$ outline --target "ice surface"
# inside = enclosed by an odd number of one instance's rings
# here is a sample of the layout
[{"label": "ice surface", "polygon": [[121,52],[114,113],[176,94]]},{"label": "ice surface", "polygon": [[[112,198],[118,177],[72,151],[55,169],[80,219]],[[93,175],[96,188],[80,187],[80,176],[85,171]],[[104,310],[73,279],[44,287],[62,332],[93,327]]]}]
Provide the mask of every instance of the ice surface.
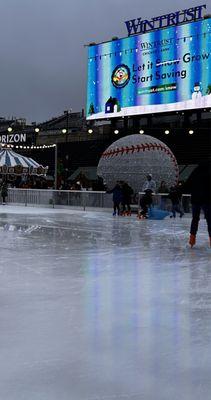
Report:
[{"label": "ice surface", "polygon": [[22,207],[0,206],[0,400],[200,400],[210,399],[211,389],[211,251],[208,247],[208,237],[204,221],[201,222],[197,245],[192,251],[187,244],[190,218],[159,221],[139,221],[134,217],[113,217],[107,212],[86,212]]}]

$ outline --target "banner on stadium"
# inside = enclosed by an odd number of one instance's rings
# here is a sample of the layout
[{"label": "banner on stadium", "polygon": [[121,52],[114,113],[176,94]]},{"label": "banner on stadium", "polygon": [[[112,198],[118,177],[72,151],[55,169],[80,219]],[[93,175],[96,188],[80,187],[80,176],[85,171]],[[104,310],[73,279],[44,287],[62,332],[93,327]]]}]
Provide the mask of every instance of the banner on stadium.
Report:
[{"label": "banner on stadium", "polygon": [[115,40],[97,45],[89,46],[88,65],[87,110],[87,119],[96,119],[145,114],[160,112],[207,108],[211,106],[211,18],[200,21],[150,32],[143,35],[137,35]]}]

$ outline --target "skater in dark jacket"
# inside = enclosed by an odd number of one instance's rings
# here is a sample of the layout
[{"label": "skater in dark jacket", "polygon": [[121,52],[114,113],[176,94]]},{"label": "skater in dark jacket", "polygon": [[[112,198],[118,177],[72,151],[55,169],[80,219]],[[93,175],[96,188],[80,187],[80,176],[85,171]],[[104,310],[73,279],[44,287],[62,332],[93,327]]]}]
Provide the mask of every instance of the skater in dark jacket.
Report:
[{"label": "skater in dark jacket", "polygon": [[191,194],[192,212],[192,220],[190,230],[190,235],[189,244],[193,247],[196,242],[196,234],[197,234],[200,217],[201,210],[203,210],[205,218],[207,223],[209,238],[209,242],[211,247],[211,160],[199,165],[192,174],[188,182],[189,189]]},{"label": "skater in dark jacket", "polygon": [[4,206],[6,203],[6,199],[8,195],[8,191],[7,184],[4,182],[2,185],[1,189],[2,203]]},{"label": "skater in dark jacket", "polygon": [[131,214],[131,209],[130,205],[131,203],[131,197],[133,193],[133,189],[125,182],[121,182],[122,193],[123,197],[122,202],[122,212],[124,216],[126,214],[129,215]]},{"label": "skater in dark jacket", "polygon": [[153,193],[151,189],[147,189],[146,191],[145,189],[145,194],[141,197],[140,202],[141,211],[138,214],[139,219],[143,219],[148,218],[148,210],[150,206],[151,206],[153,201],[152,194]]},{"label": "skater in dark jacket", "polygon": [[113,193],[113,215],[116,215],[116,212],[119,216],[120,214],[120,204],[122,203],[123,199],[123,194],[122,189],[119,183],[118,181],[115,186],[112,190],[106,192],[109,193]]},{"label": "skater in dark jacket", "polygon": [[181,197],[182,195],[180,189],[177,185],[170,187],[170,191],[168,197],[168,199],[169,197],[172,203],[172,212],[171,219],[172,217],[174,218],[176,217],[176,213],[177,211],[180,215],[181,218],[184,214],[181,207]]}]

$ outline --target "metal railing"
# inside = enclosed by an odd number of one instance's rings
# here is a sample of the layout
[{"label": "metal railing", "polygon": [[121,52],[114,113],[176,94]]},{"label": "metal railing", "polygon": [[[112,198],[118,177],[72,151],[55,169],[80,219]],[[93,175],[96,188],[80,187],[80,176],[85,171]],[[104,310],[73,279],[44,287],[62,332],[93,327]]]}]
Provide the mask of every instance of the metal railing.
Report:
[{"label": "metal railing", "polygon": [[61,206],[78,207],[84,210],[87,208],[112,208],[112,197],[105,192],[85,191],[54,190],[48,189],[49,190],[37,189],[23,189],[9,188],[8,191],[8,197],[7,199],[8,203],[24,204],[25,206],[30,205],[39,205],[55,207],[57,206]]},{"label": "metal railing", "polygon": [[[66,206],[71,207],[76,207],[84,210],[88,208],[112,208],[113,204],[112,199],[112,195],[108,194],[104,191],[77,191],[42,189],[27,189],[9,188],[7,202],[17,204],[41,206],[58,207]],[[166,193],[153,194],[153,205],[164,210],[170,211],[172,207],[171,202]],[[185,213],[191,212],[190,195],[183,195],[181,203]],[[132,209],[137,210],[139,207],[141,197],[144,193],[138,193],[132,197]]]}]

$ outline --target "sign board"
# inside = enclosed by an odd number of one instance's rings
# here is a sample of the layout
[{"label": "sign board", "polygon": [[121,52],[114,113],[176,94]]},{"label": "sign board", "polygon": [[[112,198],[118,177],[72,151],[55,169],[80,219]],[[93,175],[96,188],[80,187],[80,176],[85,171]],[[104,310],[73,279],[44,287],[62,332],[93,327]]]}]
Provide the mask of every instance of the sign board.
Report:
[{"label": "sign board", "polygon": [[159,30],[140,35],[136,35],[89,47],[88,62],[87,111],[87,120],[97,119],[171,111],[206,108],[211,107],[211,18],[203,20]]},{"label": "sign board", "polygon": [[151,20],[145,20],[147,19],[142,20],[142,18],[133,19],[125,22],[129,36],[136,34],[142,34],[153,30],[180,24],[198,20],[202,18],[202,14],[204,9],[206,9],[206,5],[201,5],[191,8],[182,10],[152,18]]},{"label": "sign board", "polygon": [[27,139],[27,137],[26,133],[15,133],[13,134],[1,134],[0,137],[0,143],[5,144],[10,144],[23,142],[25,143]]}]

